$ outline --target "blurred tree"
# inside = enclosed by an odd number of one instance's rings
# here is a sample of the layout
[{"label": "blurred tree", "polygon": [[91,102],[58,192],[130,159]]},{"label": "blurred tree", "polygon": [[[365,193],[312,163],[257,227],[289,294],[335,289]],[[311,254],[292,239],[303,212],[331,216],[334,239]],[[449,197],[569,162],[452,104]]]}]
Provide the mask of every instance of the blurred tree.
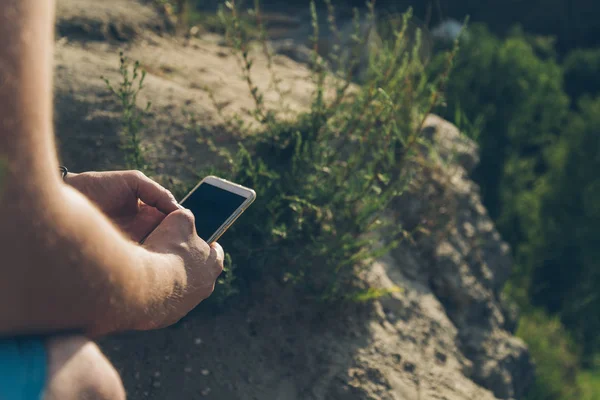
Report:
[{"label": "blurred tree", "polygon": [[[483,0],[377,0],[377,11],[405,12],[408,7],[412,7],[416,18],[427,23],[432,27],[449,18],[462,21],[467,14],[471,17],[471,21],[486,23],[494,34],[504,36],[513,25],[518,24],[523,26],[527,32],[540,35],[551,35],[557,37],[557,49],[563,54],[576,47],[591,47],[600,45],[600,26],[597,22],[600,18],[600,2],[591,0]],[[283,11],[289,7],[308,7],[306,0],[263,0],[263,5],[269,9],[278,9]],[[354,7],[365,8],[365,0],[339,0],[333,2],[337,8]],[[199,7],[209,7],[220,2],[217,0],[193,0]]]},{"label": "blurred tree", "polygon": [[584,346],[584,360],[589,365],[593,360],[592,354],[600,350],[600,268],[600,98],[584,97],[579,103],[579,112],[572,113],[562,137],[548,152],[550,169],[545,182],[541,187],[541,202],[539,228],[530,232],[529,239],[533,274],[531,280],[530,295],[535,304],[544,305],[549,311],[559,313],[566,325],[574,331],[576,339]]},{"label": "blurred tree", "polygon": [[[565,57],[564,68],[558,64],[552,40],[524,34],[520,29],[512,29],[507,38],[501,40],[484,27],[476,25],[470,28],[449,80],[445,107],[437,111],[453,121],[475,121],[481,116],[483,123],[475,132],[465,130],[477,139],[481,147],[481,164],[473,173],[480,186],[484,201],[503,236],[512,246],[516,261],[515,271],[507,292],[523,306],[520,334],[530,343],[536,361],[543,364],[537,386],[530,399],[570,399],[575,388],[575,371],[568,372],[579,363],[578,348],[582,349],[580,359],[585,367],[600,367],[597,361],[600,348],[600,169],[600,50],[576,50]],[[555,343],[568,342],[568,336],[572,336],[576,345],[559,349],[540,335],[554,323]],[[554,359],[572,361],[559,367],[544,364]],[[552,320],[557,315],[568,330],[569,334]],[[594,380],[587,376],[587,387],[592,389]],[[547,309],[549,317],[532,307]],[[437,70],[438,60],[433,59],[432,70]]]},{"label": "blurred tree", "polygon": [[[556,60],[551,47],[536,45],[536,40],[515,29],[502,41],[482,26],[472,26],[449,79],[445,108],[438,110],[452,121],[457,114],[474,121],[481,114],[484,122],[477,137],[481,150],[481,164],[474,172],[474,179],[479,183],[485,204],[505,239],[512,245],[517,262],[513,285],[526,291],[522,301],[532,300],[535,305],[544,306],[551,314],[558,314],[588,355],[599,351],[600,309],[600,99],[588,96],[600,92],[600,51],[576,51],[566,57],[564,71],[567,89],[574,96],[582,96],[580,100],[571,100],[563,90],[563,70]],[[570,104],[577,102],[577,106],[570,110]]]},{"label": "blurred tree", "polygon": [[600,49],[586,50],[588,49],[576,49],[568,54],[564,62],[565,76],[565,89],[567,93],[574,101],[573,105],[577,105],[577,99],[583,95],[595,95],[600,94]]},{"label": "blurred tree", "polygon": [[[562,130],[568,109],[569,99],[562,90],[562,70],[552,57],[544,59],[537,55],[533,45],[517,29],[505,40],[500,40],[481,25],[475,25],[470,28],[468,37],[464,41],[449,80],[446,97],[448,106],[438,111],[451,120],[458,114],[464,114],[471,122],[482,116],[484,121],[477,139],[481,148],[481,163],[474,173],[475,180],[480,184],[484,201],[492,217],[497,220],[504,237],[514,246],[523,238],[521,224],[527,223],[531,213],[516,207],[533,188],[536,181],[546,169],[542,150],[558,136]],[[437,59],[433,64],[433,70],[437,70]]]}]

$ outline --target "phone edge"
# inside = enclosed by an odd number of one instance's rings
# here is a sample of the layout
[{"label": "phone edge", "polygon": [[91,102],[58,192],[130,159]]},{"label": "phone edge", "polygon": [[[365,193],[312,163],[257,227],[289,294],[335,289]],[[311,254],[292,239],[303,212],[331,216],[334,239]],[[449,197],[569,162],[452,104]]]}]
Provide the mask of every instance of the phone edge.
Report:
[{"label": "phone edge", "polygon": [[[183,205],[182,203],[195,192],[201,184],[205,183],[205,181],[213,179],[217,181],[222,181],[233,186],[243,189],[249,193],[249,195],[243,203],[236,210],[217,230],[206,242],[209,245],[218,240],[225,232],[256,199],[256,192],[252,189],[213,175],[210,175],[205,177],[180,200],[178,204]],[[153,230],[140,240],[139,244],[143,244],[144,242],[154,230]]]},{"label": "phone edge", "polygon": [[227,220],[223,223],[211,237],[207,240],[207,244],[211,244],[217,241],[229,228],[248,208],[256,199],[256,194],[253,189],[244,188],[250,191],[250,195]]}]

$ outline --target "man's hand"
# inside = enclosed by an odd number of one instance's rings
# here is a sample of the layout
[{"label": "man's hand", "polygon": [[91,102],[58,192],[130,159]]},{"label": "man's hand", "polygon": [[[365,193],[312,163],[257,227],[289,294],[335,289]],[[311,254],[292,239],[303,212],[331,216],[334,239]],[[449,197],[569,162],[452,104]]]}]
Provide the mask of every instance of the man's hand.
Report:
[{"label": "man's hand", "polygon": [[215,287],[216,280],[223,270],[224,254],[223,250],[219,244],[215,242],[210,246],[196,234],[194,215],[188,210],[179,210],[169,214],[149,236],[144,243],[144,248],[154,255],[152,263],[157,263],[159,267],[155,272],[157,280],[161,280],[161,272],[167,268],[180,271],[175,285],[170,288],[170,295],[163,301],[150,307],[145,314],[135,319],[133,328],[140,330],[156,329],[168,326],[178,321],[202,301],[211,295]]},{"label": "man's hand", "polygon": [[119,325],[116,329],[130,329],[145,330],[165,327],[178,321],[203,300],[210,296],[214,289],[216,280],[223,269],[224,254],[222,248],[216,243],[209,247],[196,233],[194,215],[188,210],[182,210],[170,192],[138,171],[119,171],[115,172],[89,172],[78,174],[68,174],[66,182],[84,195],[98,207],[124,232],[137,243],[151,232],[142,247],[149,252],[145,263],[156,286],[153,290],[156,302],[148,305],[144,312],[137,312],[122,321],[115,321]]},{"label": "man's hand", "polygon": [[115,171],[113,172],[88,172],[77,174],[69,173],[66,178],[66,182],[83,194],[98,207],[125,233],[134,241],[138,242],[159,225],[166,215],[180,208],[177,202],[171,193],[139,171]]}]

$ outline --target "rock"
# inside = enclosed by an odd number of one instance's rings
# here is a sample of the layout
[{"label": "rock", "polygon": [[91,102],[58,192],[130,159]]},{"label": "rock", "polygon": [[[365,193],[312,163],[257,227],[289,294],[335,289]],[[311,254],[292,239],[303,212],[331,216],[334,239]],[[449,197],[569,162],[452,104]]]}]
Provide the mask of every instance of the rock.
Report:
[{"label": "rock", "polygon": [[447,122],[435,115],[430,115],[426,120],[423,129],[423,136],[430,141],[436,144],[435,148],[442,160],[448,163],[457,163],[464,168],[467,172],[471,172],[479,162],[479,156],[477,144],[465,136],[453,125]]},{"label": "rock", "polygon": [[[283,39],[276,41],[272,41],[270,45],[274,53],[285,56],[298,63],[307,65],[312,68],[315,64],[314,52],[304,44],[298,43],[291,39]],[[327,67],[327,64],[320,55],[317,55],[316,64],[319,68]]]},{"label": "rock", "polygon": [[435,357],[441,364],[445,364],[447,360],[447,356],[443,352],[437,351],[435,353]]},{"label": "rock", "polygon": [[[358,54],[358,62],[353,73],[357,80],[363,79],[367,71],[370,52],[375,51],[381,47],[381,39],[374,28],[373,23],[364,15],[360,18],[358,36],[365,41],[358,47],[353,37],[356,30],[351,15],[344,15],[338,22],[338,35],[332,33],[327,21],[323,18],[319,20],[319,39],[317,43],[320,64],[337,71],[341,67],[348,66],[351,55]],[[297,28],[287,33],[286,37],[271,42],[276,53],[288,56],[295,61],[309,66],[313,65],[312,45],[313,30],[310,15],[305,15],[305,24],[299,24]]]},{"label": "rock", "polygon": [[414,373],[416,368],[415,364],[411,362],[405,362],[403,366],[404,371],[405,371],[409,373]]},{"label": "rock", "polygon": [[194,26],[190,28],[189,33],[190,36],[195,37],[199,35],[201,31],[200,27],[196,26]]},{"label": "rock", "polygon": [[172,27],[167,19],[160,13],[158,8],[154,8],[143,5],[136,1],[124,2],[120,0],[104,0],[100,2],[69,0],[57,0],[57,29],[59,36],[68,37],[73,40],[96,41],[112,40],[123,42],[130,41],[149,31],[156,33],[164,33],[172,31]]},{"label": "rock", "polygon": [[[469,180],[468,173],[478,162],[477,148],[469,139],[461,135],[453,125],[436,116],[429,116],[425,122],[424,131],[425,137],[433,143],[436,156],[423,174],[417,178],[420,183],[413,185],[416,189],[400,198],[396,205],[401,220],[405,220],[408,225],[415,225],[415,220],[437,221],[429,229],[434,233],[417,239],[415,246],[420,258],[421,280],[428,283],[458,331],[459,348],[472,363],[472,368],[468,374],[476,382],[489,389],[500,399],[522,398],[533,377],[533,367],[524,343],[510,335],[515,326],[514,310],[506,314],[507,306],[500,293],[509,275],[512,262],[508,245],[503,242],[482,205],[475,183]],[[405,210],[410,210],[410,216],[405,217]],[[399,263],[403,263],[402,258],[396,257]]]},{"label": "rock", "polygon": [[489,389],[499,398],[503,399],[522,398],[533,379],[532,363],[530,359],[529,354],[522,341],[509,335],[506,331],[497,330],[491,333],[484,331],[473,331],[463,338],[463,348],[466,354],[471,357],[477,367],[473,372],[474,381]]},{"label": "rock", "polygon": [[515,333],[518,326],[519,314],[519,310],[515,302],[509,299],[503,294],[501,294],[501,305],[505,319],[505,329],[511,333]]},{"label": "rock", "polygon": [[[358,20],[355,20],[354,14],[351,8],[340,5],[335,11],[336,33],[331,30],[328,10],[317,10],[320,15],[318,22],[319,38],[317,42],[318,52],[329,65],[333,71],[343,70],[350,65],[350,60],[354,60],[354,66],[351,72],[353,79],[357,82],[363,82],[367,76],[370,56],[379,52],[384,48],[384,42],[394,43],[396,37],[395,33],[401,29],[403,18],[402,13],[386,13],[380,16],[376,10],[372,19],[366,10],[360,12]],[[314,44],[313,37],[314,36],[312,19],[310,14],[299,13],[297,19],[303,22],[285,32],[278,40],[287,40],[289,47],[298,47],[312,48]],[[417,31],[420,37],[420,49],[419,53],[424,61],[430,59],[434,38],[426,26],[415,19],[411,19],[408,23],[403,36],[408,40],[408,46],[404,51],[413,52],[412,46],[416,43]],[[305,63],[309,59],[302,57],[296,61]]]}]

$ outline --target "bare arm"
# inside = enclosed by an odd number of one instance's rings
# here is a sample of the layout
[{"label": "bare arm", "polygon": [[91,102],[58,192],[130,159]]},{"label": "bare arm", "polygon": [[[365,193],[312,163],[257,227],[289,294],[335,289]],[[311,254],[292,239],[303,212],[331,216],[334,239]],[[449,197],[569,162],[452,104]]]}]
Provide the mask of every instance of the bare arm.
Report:
[{"label": "bare arm", "polygon": [[169,232],[169,226],[175,224],[193,226],[177,238],[184,238],[161,246],[161,241],[156,240],[152,252],[128,240],[84,197],[61,182],[56,167],[58,163],[52,131],[52,84],[54,0],[0,0],[0,165],[4,164],[4,177],[0,182],[0,334],[47,332],[71,329],[102,333],[118,329],[146,328],[161,325],[160,320],[175,321],[190,310],[176,310],[181,298],[189,297],[186,306],[194,305],[207,296],[191,286],[203,286],[195,283],[188,264],[198,263],[198,268],[210,261],[215,273],[219,272],[219,252],[197,241],[190,214],[178,210],[164,220],[165,227],[156,230]]}]

